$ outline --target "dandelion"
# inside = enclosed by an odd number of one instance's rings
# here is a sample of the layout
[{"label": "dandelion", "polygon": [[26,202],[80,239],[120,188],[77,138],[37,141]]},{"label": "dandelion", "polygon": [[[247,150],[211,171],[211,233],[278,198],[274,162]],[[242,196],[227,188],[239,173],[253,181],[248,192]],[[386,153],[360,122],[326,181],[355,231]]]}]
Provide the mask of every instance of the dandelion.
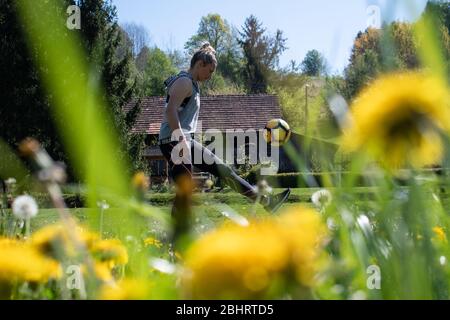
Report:
[{"label": "dandelion", "polygon": [[[113,283],[114,281],[114,277],[110,266],[108,263],[98,262],[94,262],[92,271],[96,278],[102,282],[107,283]],[[82,264],[81,267],[81,272],[85,277],[88,273],[89,269],[86,264]]]},{"label": "dandelion", "polygon": [[149,283],[146,279],[122,279],[119,283],[115,284],[107,284],[102,287],[99,295],[99,299],[104,300],[139,300],[148,299],[150,295],[151,291],[151,287]]},{"label": "dandelion", "polygon": [[30,234],[30,219],[36,216],[38,212],[38,206],[34,198],[27,195],[23,195],[16,198],[12,204],[12,210],[14,215],[19,219],[25,220],[25,236],[28,238]]},{"label": "dandelion", "polygon": [[31,246],[25,243],[9,239],[0,238],[0,283],[10,283],[15,281],[46,282],[50,279],[60,278],[62,274],[61,265],[55,261],[44,256]]},{"label": "dandelion", "polygon": [[443,148],[440,133],[450,128],[449,92],[446,85],[439,79],[416,72],[387,75],[377,80],[357,97],[352,105],[351,126],[347,131],[343,140],[343,149],[349,151],[366,150],[383,163],[387,168],[396,169],[409,165],[416,168],[439,163],[443,154]]},{"label": "dandelion", "polygon": [[442,227],[437,226],[432,229],[436,236],[437,240],[444,242],[446,241],[446,236],[445,232]]},{"label": "dandelion", "polygon": [[100,201],[98,201],[97,204],[98,207],[103,210],[106,210],[110,208],[109,204],[104,200]]},{"label": "dandelion", "polygon": [[294,271],[294,280],[301,286],[312,286],[319,249],[319,233],[323,230],[318,214],[312,210],[297,208],[282,215],[279,219],[253,223],[246,227],[231,225],[226,225],[205,235],[192,245],[186,254],[185,261],[186,269],[183,276],[189,297],[204,299],[255,299],[276,297],[279,293],[280,284],[291,282],[292,271]]},{"label": "dandelion", "polygon": [[279,231],[287,241],[291,255],[291,262],[296,273],[296,279],[302,286],[311,287],[314,285],[314,276],[317,272],[320,266],[321,251],[320,249],[326,240],[327,234],[326,226],[322,223],[321,218],[315,210],[298,205],[285,210],[278,219]]},{"label": "dandelion", "polygon": [[16,180],[15,178],[11,178],[11,177],[7,179],[6,178],[5,183],[9,186],[15,185],[17,181]]},{"label": "dandelion", "polygon": [[102,237],[103,234],[104,214],[104,211],[109,209],[109,204],[105,201],[107,200],[97,201],[97,205],[100,209],[100,223],[99,232]]},{"label": "dandelion", "polygon": [[38,212],[38,206],[34,198],[30,196],[26,195],[23,195],[16,198],[13,203],[12,208],[13,213],[17,218],[25,220],[32,218],[36,216]]},{"label": "dandelion", "polygon": [[138,190],[139,190],[143,192],[147,191],[150,186],[150,179],[144,172],[140,171],[140,172],[135,173],[132,179],[132,185]]},{"label": "dandelion", "polygon": [[126,248],[122,244],[120,240],[116,239],[110,239],[104,240],[94,242],[90,250],[94,257],[100,261],[108,264],[112,268],[119,265],[124,265],[128,263],[128,254]]},{"label": "dandelion", "polygon": [[311,197],[312,203],[319,209],[323,209],[330,204],[332,200],[332,197],[331,192],[325,189],[321,189],[321,190],[315,192]]},{"label": "dandelion", "polygon": [[114,280],[114,278],[111,272],[111,270],[110,266],[106,263],[100,263],[96,262],[98,263],[94,263],[94,273],[97,278],[105,282],[110,282]]},{"label": "dandelion", "polygon": [[[74,245],[70,240],[68,233],[62,225],[57,224],[47,226],[36,231],[31,238],[31,245],[39,251],[40,253],[58,260],[61,259],[63,255],[74,256],[76,252]],[[77,227],[75,231],[77,237],[88,249],[93,247],[93,244],[99,240],[98,234],[87,231],[79,227]]]},{"label": "dandelion", "polygon": [[147,237],[149,238],[144,239],[144,244],[146,247],[151,246],[153,246],[157,248],[161,248],[162,247],[162,243],[159,240],[152,237]]},{"label": "dandelion", "polygon": [[213,299],[235,298],[239,299],[262,298],[276,275],[287,269],[289,253],[284,241],[277,235],[273,227],[266,225],[250,225],[249,227],[227,226],[208,234],[195,243],[186,256],[186,265],[190,271],[185,273],[186,286],[190,289],[190,293],[194,298]]},{"label": "dandelion", "polygon": [[6,185],[7,189],[8,192],[11,193],[13,192],[17,182],[15,178],[9,177],[11,178],[9,178],[4,181]]}]

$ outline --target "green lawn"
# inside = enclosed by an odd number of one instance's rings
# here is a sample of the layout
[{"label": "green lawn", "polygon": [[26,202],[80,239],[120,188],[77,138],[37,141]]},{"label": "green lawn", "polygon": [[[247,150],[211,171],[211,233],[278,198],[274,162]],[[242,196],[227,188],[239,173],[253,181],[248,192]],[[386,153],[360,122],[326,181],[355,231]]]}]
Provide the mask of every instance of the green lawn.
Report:
[{"label": "green lawn", "polygon": [[[252,216],[263,217],[269,215],[260,204],[254,204],[246,198],[237,193],[226,191],[222,193],[198,193],[194,195],[194,210],[193,224],[196,232],[201,233],[210,229],[228,220],[222,212],[234,212],[251,219]],[[103,234],[107,237],[116,235],[115,230],[129,218],[121,209],[111,208],[104,211],[103,230]],[[88,225],[93,229],[98,231],[100,218],[97,210],[85,208],[69,209],[72,215],[80,222]],[[46,225],[54,223],[59,220],[58,214],[55,209],[46,209],[42,208],[39,212],[38,216],[32,220],[31,229],[34,231]],[[165,193],[167,194],[149,194],[148,199],[151,204],[170,216],[174,194]],[[308,189],[293,189],[289,200],[281,209],[297,204],[300,202],[310,205],[309,199],[314,190]],[[157,223],[150,219],[144,219],[142,226],[142,232],[147,233],[153,231],[157,233],[161,232]],[[277,193],[283,189],[275,190]]]},{"label": "green lawn", "polygon": [[[235,212],[247,218],[256,217],[264,217],[269,215],[260,204],[254,204],[246,198],[239,194],[226,189],[219,193],[196,193],[194,196],[194,210],[193,225],[196,233],[202,233],[228,220],[222,212]],[[103,236],[108,237],[117,236],[116,230],[118,230],[130,217],[120,209],[110,208],[104,212],[103,229]],[[100,227],[100,218],[98,210],[83,208],[77,208],[75,209],[69,209],[76,219],[83,224],[87,224],[91,229],[99,231]],[[311,199],[311,195],[318,189],[310,188],[298,188],[292,190],[288,202],[284,204],[280,210],[296,205],[300,203],[307,206],[312,206]],[[158,208],[169,216],[171,210],[174,194],[166,193],[159,194],[156,193],[147,195],[147,200],[154,206]],[[36,230],[48,224],[54,223],[58,221],[58,212],[54,209],[40,209],[38,216],[32,220],[31,229]],[[152,219],[142,218],[142,223],[139,224],[140,232],[146,236],[157,236],[163,231],[160,225]],[[376,191],[374,188],[353,188],[352,192],[359,194],[361,199],[361,204],[370,205],[371,201],[367,201],[369,197],[374,195]],[[444,197],[443,202],[445,207],[450,207],[449,197]],[[274,189],[275,193],[284,189]]]}]

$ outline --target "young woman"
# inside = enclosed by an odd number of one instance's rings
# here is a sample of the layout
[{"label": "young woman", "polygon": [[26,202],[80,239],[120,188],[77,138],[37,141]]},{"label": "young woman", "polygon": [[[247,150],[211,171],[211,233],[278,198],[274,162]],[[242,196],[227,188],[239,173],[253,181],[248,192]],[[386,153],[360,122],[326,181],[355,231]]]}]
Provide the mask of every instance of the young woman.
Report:
[{"label": "young woman", "polygon": [[[172,210],[172,215],[175,224],[173,237],[176,239],[188,230],[191,213],[191,198],[193,186],[192,171],[193,166],[219,177],[236,191],[255,201],[258,199],[257,189],[241,178],[226,164],[209,150],[193,139],[193,135],[196,130],[200,107],[200,92],[198,83],[210,79],[217,66],[215,51],[207,42],[199,50],[195,52],[191,60],[190,69],[186,72],[182,71],[177,75],[171,77],[165,81],[167,89],[166,109],[163,121],[160,128],[159,141],[160,148],[169,165],[171,175],[177,187],[176,194]],[[278,195],[264,196],[259,200],[268,212],[275,212],[289,196],[290,190],[288,189]],[[204,162],[195,163],[192,155],[199,153],[203,158],[215,159],[211,165]]]}]

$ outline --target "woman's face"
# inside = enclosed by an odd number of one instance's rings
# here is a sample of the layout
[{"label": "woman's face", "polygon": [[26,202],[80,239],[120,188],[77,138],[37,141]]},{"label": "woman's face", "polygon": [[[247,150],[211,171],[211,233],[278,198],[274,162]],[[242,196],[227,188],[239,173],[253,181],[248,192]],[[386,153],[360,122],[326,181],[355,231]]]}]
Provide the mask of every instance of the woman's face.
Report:
[{"label": "woman's face", "polygon": [[206,64],[204,62],[200,62],[199,67],[198,77],[199,81],[204,81],[209,80],[214,72],[215,72],[216,66],[214,63]]}]

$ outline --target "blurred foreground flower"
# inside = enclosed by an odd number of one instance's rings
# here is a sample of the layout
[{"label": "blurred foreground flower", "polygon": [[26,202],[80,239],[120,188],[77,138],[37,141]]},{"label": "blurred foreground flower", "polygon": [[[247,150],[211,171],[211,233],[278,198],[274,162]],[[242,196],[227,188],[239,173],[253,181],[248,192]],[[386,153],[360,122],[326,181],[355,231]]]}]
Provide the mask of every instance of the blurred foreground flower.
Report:
[{"label": "blurred foreground flower", "polygon": [[150,294],[150,286],[147,280],[143,279],[139,280],[135,279],[124,279],[117,283],[104,285],[101,290],[99,295],[99,299],[104,300],[139,300],[148,299]]},{"label": "blurred foreground flower", "polygon": [[128,254],[126,248],[122,244],[120,240],[116,239],[108,239],[108,240],[95,241],[90,249],[90,251],[96,259],[108,265],[112,268],[119,265],[124,265],[128,263]]},{"label": "blurred foreground flower", "polygon": [[[62,225],[56,224],[47,226],[36,231],[31,238],[31,245],[43,254],[52,258],[58,260],[68,256],[72,256],[76,254],[74,244],[70,242],[68,233]],[[92,247],[94,242],[99,240],[99,236],[95,233],[89,232],[77,226],[76,233],[78,238],[88,249]]]},{"label": "blurred foreground flower", "polygon": [[150,186],[150,177],[145,174],[145,173],[140,171],[140,172],[135,173],[132,179],[132,183],[133,187],[142,192],[147,192]]},{"label": "blurred foreground flower", "polygon": [[443,228],[438,226],[437,226],[432,229],[436,237],[436,239],[442,242],[446,242],[447,241],[446,234]]},{"label": "blurred foreground flower", "polygon": [[[86,230],[77,226],[76,231],[77,238],[86,248],[89,254],[94,258],[93,263],[93,271],[97,279],[107,282],[114,280],[115,270],[120,271],[128,262],[128,254],[126,249],[118,239],[114,239],[102,240],[98,234]],[[63,262],[67,259],[75,258],[79,252],[76,251],[74,244],[70,242],[68,234],[62,225],[54,224],[43,228],[34,233],[31,239],[31,246],[42,254],[59,262]],[[83,272],[86,273],[88,269],[83,265]]]},{"label": "blurred foreground flower", "polygon": [[19,241],[2,238],[0,240],[0,285],[17,281],[42,282],[46,282],[50,279],[55,278],[60,278],[62,275],[61,265],[52,259],[46,257],[30,245]]},{"label": "blurred foreground flower", "polygon": [[450,96],[446,84],[439,79],[420,73],[409,72],[383,76],[374,82],[359,95],[353,103],[350,122],[351,126],[344,136],[343,143],[343,149],[347,151],[367,150],[390,169],[397,169],[407,165],[417,168],[427,165],[437,164],[442,160],[443,148],[440,133],[450,130]]},{"label": "blurred foreground flower", "polygon": [[187,294],[190,298],[209,299],[250,299],[273,298],[279,297],[293,282],[304,288],[311,287],[317,268],[317,264],[320,253],[320,245],[326,230],[321,222],[320,217],[315,211],[301,207],[296,207],[287,212],[278,219],[265,222],[257,222],[247,227],[232,225],[225,226],[204,236],[191,247],[186,256],[186,269],[183,279],[186,285]]}]

